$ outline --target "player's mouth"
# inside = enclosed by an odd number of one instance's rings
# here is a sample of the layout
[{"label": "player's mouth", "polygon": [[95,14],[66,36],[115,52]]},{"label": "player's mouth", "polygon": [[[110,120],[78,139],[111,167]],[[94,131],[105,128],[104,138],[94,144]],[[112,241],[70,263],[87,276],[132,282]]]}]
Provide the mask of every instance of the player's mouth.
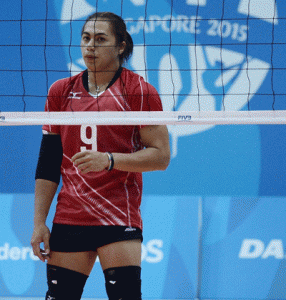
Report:
[{"label": "player's mouth", "polygon": [[86,55],[85,57],[88,59],[96,59],[98,57],[91,55]]}]

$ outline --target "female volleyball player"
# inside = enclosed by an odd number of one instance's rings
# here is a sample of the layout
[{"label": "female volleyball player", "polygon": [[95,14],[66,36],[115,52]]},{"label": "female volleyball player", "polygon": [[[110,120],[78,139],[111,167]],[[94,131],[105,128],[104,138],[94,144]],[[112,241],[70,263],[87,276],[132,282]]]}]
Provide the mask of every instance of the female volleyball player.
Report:
[{"label": "female volleyball player", "polygon": [[[142,193],[142,172],[167,169],[170,158],[169,141],[166,126],[90,126],[67,126],[45,125],[36,174],[34,230],[31,243],[35,254],[43,261],[47,260],[48,291],[45,299],[66,300],[76,300],[81,298],[84,286],[98,256],[106,279],[106,289],[109,299],[135,300],[141,298],[141,258],[142,224],[140,213],[140,205]],[[120,17],[111,13],[96,13],[89,17],[83,27],[81,37],[81,50],[87,69],[78,75],[57,81],[51,86],[45,107],[45,111],[158,111],[163,109],[157,91],[141,77],[121,66],[129,58],[133,50],[132,37],[127,33],[125,23]],[[58,199],[57,206],[51,233],[45,224],[52,200],[56,192],[61,176],[63,184]],[[45,250],[39,249],[43,241]]]}]

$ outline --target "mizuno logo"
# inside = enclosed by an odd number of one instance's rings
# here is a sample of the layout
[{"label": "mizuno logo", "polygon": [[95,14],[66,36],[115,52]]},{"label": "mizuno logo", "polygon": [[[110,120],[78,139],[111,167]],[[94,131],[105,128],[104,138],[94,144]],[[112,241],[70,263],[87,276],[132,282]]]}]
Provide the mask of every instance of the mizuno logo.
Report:
[{"label": "mizuno logo", "polygon": [[68,98],[75,99],[81,99],[81,97],[77,95],[82,94],[82,92],[70,92],[70,94]]},{"label": "mizuno logo", "polygon": [[125,229],[125,232],[132,231],[136,231],[136,228],[129,227]]},{"label": "mizuno logo", "polygon": [[111,284],[115,284],[117,282],[115,281],[109,281]]}]

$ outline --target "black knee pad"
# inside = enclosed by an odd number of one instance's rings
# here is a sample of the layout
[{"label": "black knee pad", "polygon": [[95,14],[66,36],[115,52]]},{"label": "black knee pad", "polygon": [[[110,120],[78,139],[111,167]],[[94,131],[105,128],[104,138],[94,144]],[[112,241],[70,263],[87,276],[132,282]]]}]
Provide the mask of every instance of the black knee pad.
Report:
[{"label": "black knee pad", "polygon": [[104,270],[106,290],[109,300],[141,300],[141,267],[137,266],[127,266],[125,267],[119,267],[111,268]]},{"label": "black knee pad", "polygon": [[88,277],[87,275],[61,267],[51,265],[47,265],[47,271],[48,291],[46,295],[46,300],[80,300],[82,295],[84,286]]}]

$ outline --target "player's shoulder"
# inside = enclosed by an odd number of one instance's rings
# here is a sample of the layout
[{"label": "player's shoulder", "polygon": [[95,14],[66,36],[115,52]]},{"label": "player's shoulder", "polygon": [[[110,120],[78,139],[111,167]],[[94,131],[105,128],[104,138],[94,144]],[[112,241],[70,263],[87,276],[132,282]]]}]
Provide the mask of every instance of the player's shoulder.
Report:
[{"label": "player's shoulder", "polygon": [[73,86],[74,85],[76,81],[81,80],[83,72],[80,73],[70,77],[62,78],[56,81],[51,85],[49,90],[49,94],[52,93],[56,93],[58,92],[63,93],[69,86]]},{"label": "player's shoulder", "polygon": [[123,67],[122,76],[126,86],[132,94],[137,94],[137,93],[141,95],[145,93],[155,92],[156,93],[157,92],[155,88],[149,83],[144,79],[144,77],[128,69],[124,68]]}]

